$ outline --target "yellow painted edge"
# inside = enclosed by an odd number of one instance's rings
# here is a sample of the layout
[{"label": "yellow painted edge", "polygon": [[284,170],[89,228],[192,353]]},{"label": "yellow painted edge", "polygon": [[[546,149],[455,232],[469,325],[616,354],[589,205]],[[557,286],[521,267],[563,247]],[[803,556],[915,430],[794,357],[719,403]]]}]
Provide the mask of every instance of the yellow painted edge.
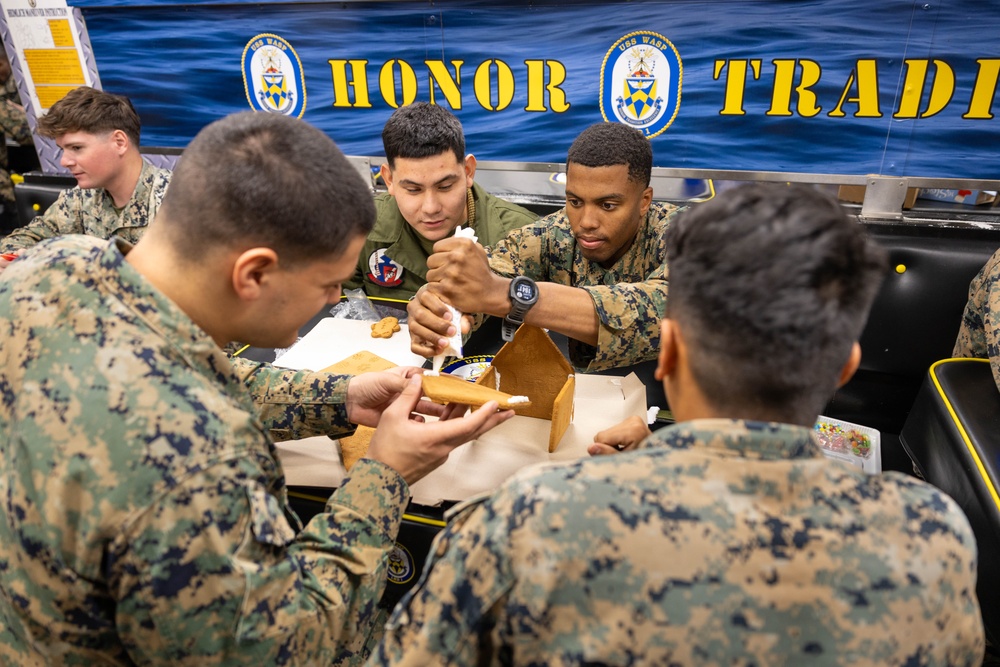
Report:
[{"label": "yellow painted edge", "polygon": [[688,201],[698,203],[699,203],[711,200],[715,197],[716,193],[713,179],[706,179],[708,184],[709,189],[709,193],[706,197],[694,198]]},{"label": "yellow painted edge", "polygon": [[[438,527],[444,527],[448,524],[442,520],[433,519],[404,513],[403,519],[413,522]],[[287,494],[291,497],[323,503],[325,505],[329,499],[309,494],[289,490]]]},{"label": "yellow painted edge", "polygon": [[990,363],[989,359],[957,358],[938,360],[930,368],[930,375],[939,394],[961,435],[963,440],[977,467],[983,480],[990,492],[998,511],[1000,511],[1000,495],[991,480],[980,457],[974,447],[966,431],[962,425],[952,405],[943,391],[936,375],[936,368],[942,364],[955,361],[961,361]]},{"label": "yellow painted edge", "polygon": [[[401,299],[386,297],[369,296],[367,297],[370,301],[379,302],[384,302],[407,304],[410,301],[407,299]],[[348,299],[346,295],[342,293],[339,301],[344,301]]]},{"label": "yellow painted edge", "polygon": [[404,513],[403,516],[403,520],[408,520],[412,522],[424,524],[437,527],[444,527],[448,524],[442,520],[433,519]]}]

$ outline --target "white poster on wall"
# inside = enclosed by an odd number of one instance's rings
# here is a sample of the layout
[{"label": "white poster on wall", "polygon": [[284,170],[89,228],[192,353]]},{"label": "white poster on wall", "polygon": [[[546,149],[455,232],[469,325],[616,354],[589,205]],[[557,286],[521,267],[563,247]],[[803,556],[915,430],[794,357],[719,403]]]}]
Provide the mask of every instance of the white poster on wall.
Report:
[{"label": "white poster on wall", "polygon": [[82,85],[94,85],[81,50],[81,39],[70,9],[64,0],[0,0],[12,44],[8,45],[8,53],[12,45],[35,115],[41,115],[70,90]]}]

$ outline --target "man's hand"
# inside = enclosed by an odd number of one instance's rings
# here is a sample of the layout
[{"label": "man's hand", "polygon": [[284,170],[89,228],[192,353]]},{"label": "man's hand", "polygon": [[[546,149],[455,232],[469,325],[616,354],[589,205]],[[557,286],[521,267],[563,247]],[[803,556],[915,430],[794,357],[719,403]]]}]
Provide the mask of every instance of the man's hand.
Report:
[{"label": "man's hand", "polygon": [[625,451],[634,450],[640,442],[646,438],[651,432],[644,420],[634,415],[618,424],[598,433],[594,438],[595,442],[587,448],[590,455],[597,456],[615,454]]},{"label": "man's hand", "polygon": [[[348,384],[346,406],[348,419],[355,424],[373,427],[377,426],[383,412],[400,394],[406,386],[408,378],[423,373],[419,367],[400,366],[385,371],[365,373],[354,376]],[[421,407],[424,414],[433,414],[438,417],[443,411],[444,406],[429,404]]]},{"label": "man's hand", "polygon": [[[407,321],[411,340],[411,352],[429,358],[441,353],[448,346],[448,338],[456,333],[446,304],[429,285],[423,285],[407,305],[408,317]],[[471,330],[472,320],[470,316],[462,315],[462,334],[467,333]]]},{"label": "man's hand", "polygon": [[13,260],[17,257],[16,253],[3,253],[0,257],[0,273],[8,267]]},{"label": "man's hand", "polygon": [[452,404],[444,407],[439,421],[425,422],[422,417],[414,416],[421,403],[421,382],[419,377],[414,376],[405,381],[406,385],[399,397],[384,410],[368,451],[367,458],[378,460],[393,468],[411,485],[442,464],[454,448],[485,433],[514,415],[513,410],[497,411],[498,403],[491,401],[466,416],[467,406]]},{"label": "man's hand", "polygon": [[[434,244],[434,253],[428,259],[427,285],[420,288],[408,305],[408,322],[411,339],[411,351],[425,357],[432,357],[441,352],[447,345],[449,337],[457,333],[452,325],[447,304],[466,314],[481,313],[503,316],[509,309],[508,288],[509,280],[491,272],[484,248],[470,239],[458,237],[449,237]],[[469,333],[472,325],[472,317],[464,316],[462,323],[462,333]]]},{"label": "man's hand", "polygon": [[448,303],[463,312],[499,315],[505,314],[509,308],[507,289],[509,280],[492,273],[484,247],[468,238],[450,237],[434,243],[434,252],[427,260],[427,281],[432,285],[435,292]]}]

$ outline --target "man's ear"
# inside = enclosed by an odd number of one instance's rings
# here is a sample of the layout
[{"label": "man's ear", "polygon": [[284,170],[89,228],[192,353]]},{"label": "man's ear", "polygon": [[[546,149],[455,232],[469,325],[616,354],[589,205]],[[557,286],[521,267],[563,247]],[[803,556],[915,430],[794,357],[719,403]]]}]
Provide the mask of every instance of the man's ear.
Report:
[{"label": "man's ear", "polygon": [[676,369],[678,349],[678,334],[675,323],[669,319],[665,319],[661,322],[660,329],[660,348],[658,356],[658,361],[654,376],[656,380],[662,381]]},{"label": "man's ear", "polygon": [[649,209],[652,202],[653,192],[652,187],[647,186],[643,192],[641,202],[640,213],[643,217],[646,215]]},{"label": "man's ear", "polygon": [[464,164],[464,169],[466,177],[466,188],[472,187],[476,170],[477,162],[475,156],[470,153],[465,157]]},{"label": "man's ear", "polygon": [[235,293],[243,301],[254,301],[260,298],[266,288],[270,285],[273,275],[278,269],[278,255],[273,249],[265,247],[255,247],[247,250],[238,255],[233,264],[232,273],[232,282]]},{"label": "man's ear", "polygon": [[848,358],[841,370],[837,386],[839,388],[843,386],[853,377],[859,366],[861,358],[861,348],[859,342],[855,341],[853,344]]},{"label": "man's ear", "polygon": [[125,153],[130,145],[130,141],[128,135],[123,130],[117,129],[112,131],[110,139],[116,150],[120,155]]},{"label": "man's ear", "polygon": [[392,171],[388,164],[389,163],[383,163],[380,168],[380,175],[387,188],[389,194],[394,196],[393,187]]}]

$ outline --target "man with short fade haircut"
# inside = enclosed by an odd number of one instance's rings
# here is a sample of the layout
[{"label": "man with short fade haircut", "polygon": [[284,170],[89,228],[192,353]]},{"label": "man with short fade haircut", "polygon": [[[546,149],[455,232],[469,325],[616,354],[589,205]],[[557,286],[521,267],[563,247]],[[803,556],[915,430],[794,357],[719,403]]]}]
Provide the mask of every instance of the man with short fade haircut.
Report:
[{"label": "man with short fade haircut", "polygon": [[998,249],[985,264],[970,284],[967,303],[963,313],[963,317],[952,355],[961,358],[965,357],[989,359],[996,386],[1000,391],[1000,249]]},{"label": "man with short fade haircut", "polygon": [[[428,260],[428,287],[420,290],[409,306],[411,347],[415,353],[430,357],[440,353],[455,332],[446,303],[463,312],[505,317],[505,337],[522,322],[559,332],[569,338],[570,359],[578,370],[589,371],[624,366],[655,358],[658,341],[658,324],[663,316],[667,298],[667,273],[663,235],[678,207],[652,201],[650,182],[653,157],[651,146],[641,132],[618,123],[599,123],[584,130],[569,148],[566,177],[566,208],[514,231],[491,248],[483,249],[467,239],[447,239],[434,245],[435,254]],[[479,325],[483,318],[465,318],[463,331]]]},{"label": "man with short fade haircut", "polygon": [[[150,165],[139,152],[140,119],[128,98],[88,87],[80,87],[72,90],[50,108],[47,114],[38,119],[37,132],[53,139],[62,151],[61,164],[77,179],[77,186],[61,193],[56,201],[44,212],[0,241],[0,252],[17,254],[42,240],[66,234],[84,234],[104,239],[117,236],[131,243],[137,242],[155,215],[169,183],[170,171]],[[8,260],[0,259],[0,272],[9,264]]]},{"label": "man with short fade haircut", "polygon": [[387,161],[381,167],[381,174],[389,192],[376,197],[377,219],[360,254],[356,274],[344,287],[363,288],[368,296],[407,300],[426,282],[427,259],[435,242],[452,235],[458,226],[471,228],[483,245],[492,245],[511,230],[536,220],[538,216],[524,208],[494,196],[475,183],[476,159],[472,154],[465,155],[465,141],[462,126],[457,117],[443,107],[423,102],[417,102],[395,110],[381,132]]},{"label": "man with short fade haircut", "polygon": [[456,506],[434,544],[420,583],[396,608],[372,664],[455,665],[981,665],[985,639],[975,589],[977,544],[957,503],[936,488],[900,472],[874,476],[823,455],[813,428],[818,413],[860,362],[858,338],[886,267],[885,255],[831,198],[807,186],[749,185],[724,192],[680,216],[667,232],[671,287],[668,318],[663,321],[657,372],[678,423],[651,434],[634,451],[525,469],[491,495]]},{"label": "man with short fade haircut", "polygon": [[[387,564],[412,484],[441,463],[452,449],[513,415],[489,404],[463,418],[465,406],[434,406],[420,399],[420,380],[414,368],[353,376],[287,371],[228,357],[219,346],[236,338],[261,347],[285,347],[294,342],[298,329],[326,304],[336,302],[375,214],[369,189],[329,138],[297,118],[249,111],[210,124],[188,145],[155,221],[134,249],[122,240],[73,235],[45,241],[11,265],[0,281],[0,494],[5,504],[0,529],[0,663],[7,665],[325,665],[357,661],[384,588]],[[290,508],[272,433],[291,438],[352,432],[356,423],[377,427],[367,457],[359,461],[320,513],[303,528]]]}]

